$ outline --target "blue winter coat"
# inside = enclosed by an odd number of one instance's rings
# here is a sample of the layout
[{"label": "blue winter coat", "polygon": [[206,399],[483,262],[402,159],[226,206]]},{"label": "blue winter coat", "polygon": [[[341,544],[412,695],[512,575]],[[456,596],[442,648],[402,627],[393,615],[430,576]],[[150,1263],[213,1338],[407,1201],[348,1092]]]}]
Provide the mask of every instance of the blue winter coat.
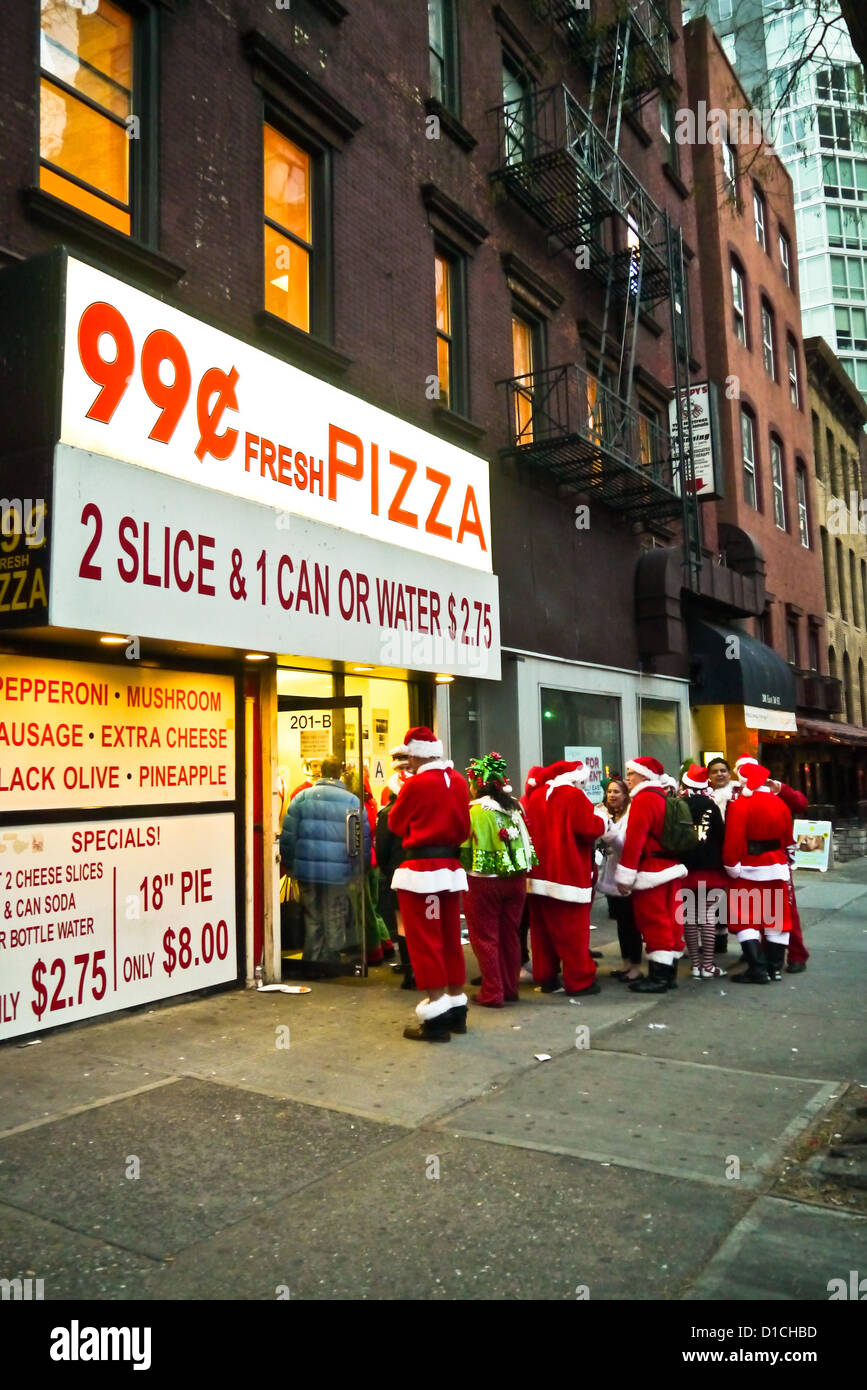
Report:
[{"label": "blue winter coat", "polygon": [[361,809],[357,798],[341,782],[321,779],[293,798],[283,822],[280,840],[280,859],[293,877],[304,883],[347,884],[359,868],[358,858],[350,858],[346,850],[346,816],[351,811],[360,812],[363,836],[363,867],[370,864],[370,830],[367,817]]}]

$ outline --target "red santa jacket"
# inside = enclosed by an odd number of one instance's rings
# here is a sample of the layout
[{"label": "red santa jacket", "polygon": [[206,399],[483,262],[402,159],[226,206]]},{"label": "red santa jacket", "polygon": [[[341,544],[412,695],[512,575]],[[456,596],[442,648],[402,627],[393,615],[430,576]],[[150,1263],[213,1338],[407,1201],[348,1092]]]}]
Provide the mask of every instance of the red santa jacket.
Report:
[{"label": "red santa jacket", "polygon": [[[731,801],[726,819],[723,853],[723,864],[729,876],[754,881],[789,881],[791,877],[788,851],[793,842],[793,827],[792,816],[782,797],[763,787],[750,795],[742,793]],[[757,848],[774,842],[772,848]]]},{"label": "red santa jacket", "polygon": [[[595,814],[590,800],[580,788],[565,780],[555,778],[530,790],[525,799],[528,823],[539,863],[531,870],[527,885],[528,892],[570,903],[590,903],[592,896],[593,853],[595,842],[605,829],[605,823]],[[544,774],[540,769],[534,769],[539,781]]]},{"label": "red santa jacket", "polygon": [[[459,847],[470,836],[469,790],[466,782],[449,761],[435,760],[420,767],[419,771],[405,782],[388,815],[388,827],[403,842],[404,860],[392,875],[392,889],[402,889],[423,894],[467,890],[467,878],[458,856]],[[453,849],[455,853],[429,857],[414,856],[413,851],[423,848]]]},{"label": "red santa jacket", "polygon": [[687,873],[686,866],[662,851],[660,841],[663,831],[666,797],[665,789],[644,781],[631,791],[629,816],[623,850],[615,875],[615,881],[619,886],[640,891],[655,887],[668,881],[685,877]]}]

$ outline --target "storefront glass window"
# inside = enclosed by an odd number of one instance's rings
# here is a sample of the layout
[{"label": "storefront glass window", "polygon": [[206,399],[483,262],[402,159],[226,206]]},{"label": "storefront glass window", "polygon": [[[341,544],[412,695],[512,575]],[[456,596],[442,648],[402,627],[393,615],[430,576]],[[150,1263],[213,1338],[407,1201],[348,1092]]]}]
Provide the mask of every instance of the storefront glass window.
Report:
[{"label": "storefront glass window", "polygon": [[611,696],[542,687],[541,693],[542,761],[544,765],[573,756],[568,750],[575,748],[601,748],[601,763],[606,775],[623,775],[620,698]]},{"label": "storefront glass window", "polygon": [[672,776],[678,775],[681,761],[681,749],[679,733],[678,706],[676,702],[657,699],[642,698],[639,702],[640,708],[640,728],[641,756],[650,756],[658,759]]}]

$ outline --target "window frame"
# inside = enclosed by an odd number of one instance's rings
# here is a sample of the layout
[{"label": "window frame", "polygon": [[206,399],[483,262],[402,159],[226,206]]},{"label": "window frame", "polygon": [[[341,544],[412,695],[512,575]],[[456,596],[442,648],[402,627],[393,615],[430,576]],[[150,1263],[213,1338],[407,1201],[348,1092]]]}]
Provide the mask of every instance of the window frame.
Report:
[{"label": "window frame", "polygon": [[[745,347],[749,347],[749,335],[747,317],[746,277],[733,258],[731,263],[731,286],[732,298],[735,320],[735,336]],[[739,307],[735,293],[736,280],[740,291],[740,305]]]},{"label": "window frame", "polygon": [[722,142],[721,153],[723,168],[723,189],[725,196],[736,202],[738,197],[738,161],[736,149],[727,142]]},{"label": "window frame", "polygon": [[661,138],[666,142],[666,156],[664,163],[675,175],[680,176],[680,167],[679,152],[675,136],[675,128],[676,124],[674,107],[672,101],[664,93],[660,93],[658,100]]},{"label": "window frame", "polygon": [[[512,375],[516,377],[514,357],[514,321],[519,321],[529,330],[530,340],[530,373],[533,378],[545,370],[547,363],[547,321],[528,310],[520,300],[513,297],[511,305],[510,324],[512,331]],[[529,396],[531,412],[530,429],[519,430],[519,422],[517,415],[513,423],[516,439],[523,443],[533,443],[534,434],[532,426],[533,394],[532,389]],[[518,407],[518,396],[515,400],[516,412]]]},{"label": "window frame", "polygon": [[770,457],[774,522],[777,528],[784,532],[788,531],[784,476],[784,460],[782,442],[773,434],[770,439]]},{"label": "window frame", "polygon": [[[262,271],[262,311],[291,330],[308,338],[328,342],[333,341],[334,301],[333,290],[332,147],[324,140],[320,139],[284,110],[266,97],[263,104],[260,132],[260,186],[262,199],[260,252]],[[305,330],[265,308],[265,226],[270,226],[297,244],[299,239],[267,217],[264,210],[265,196],[265,176],[264,153],[266,126],[270,126],[280,135],[300,148],[310,158],[311,243],[309,254],[309,329]]]},{"label": "window frame", "polygon": [[786,364],[789,387],[789,397],[792,404],[800,410],[801,406],[801,392],[800,383],[799,360],[797,345],[791,333],[786,334]]},{"label": "window frame", "polygon": [[[439,55],[433,47],[431,40],[430,4],[428,0],[428,46],[430,94],[433,100],[438,101],[444,109],[459,119],[461,113],[460,86],[459,39],[459,18],[456,7],[456,0],[435,0],[440,6],[443,37],[443,55]],[[441,87],[443,93],[438,97],[433,89],[431,68],[433,56],[442,63]]]},{"label": "window frame", "polygon": [[[773,382],[777,380],[776,369],[776,337],[773,311],[768,301],[762,298],[760,305],[760,315],[763,363],[767,373]],[[766,327],[768,332],[766,337]]]},{"label": "window frame", "polygon": [[791,270],[791,244],[787,234],[780,228],[778,231],[778,246],[783,278],[787,287],[794,288]]},{"label": "window frame", "polygon": [[798,532],[801,545],[808,550],[812,549],[808,498],[807,491],[807,472],[806,465],[803,460],[797,459],[795,469],[796,501],[798,516]]},{"label": "window frame", "polygon": [[[756,445],[756,435],[755,420],[752,413],[742,404],[740,410],[741,458],[741,479],[745,501],[753,510],[758,511],[758,465]],[[749,425],[751,452],[750,458],[745,450],[744,421]],[[751,500],[746,484],[746,479],[750,479]]]},{"label": "window frame", "polygon": [[442,333],[436,321],[435,274],[434,279],[434,326],[436,339],[447,336],[450,344],[448,396],[445,403],[439,398],[439,405],[455,414],[468,418],[470,409],[467,310],[467,257],[444,238],[437,236],[434,240],[434,261],[440,257],[449,269],[449,286],[450,326],[448,335]]},{"label": "window frame", "polygon": [[[505,146],[503,157],[507,168],[524,163],[532,156],[533,136],[533,95],[535,88],[535,81],[520,58],[507,46],[501,45],[500,79],[503,107],[520,99],[516,98],[506,99],[505,78],[506,73],[521,86],[520,100],[523,104],[520,137],[514,136],[504,111],[503,131]],[[514,144],[510,150],[510,140]]]},{"label": "window frame", "polygon": [[768,249],[767,244],[767,212],[765,198],[759,187],[753,184],[753,205],[754,231],[757,242],[766,254]]}]

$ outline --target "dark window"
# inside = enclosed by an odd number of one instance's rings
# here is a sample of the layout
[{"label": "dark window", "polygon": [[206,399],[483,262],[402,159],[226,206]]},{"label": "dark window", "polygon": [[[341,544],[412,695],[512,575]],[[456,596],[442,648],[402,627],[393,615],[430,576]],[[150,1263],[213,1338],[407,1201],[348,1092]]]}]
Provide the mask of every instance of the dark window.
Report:
[{"label": "dark window", "polygon": [[678,146],[675,137],[675,115],[673,103],[666,97],[660,96],[659,101],[660,123],[661,134],[665,145],[665,161],[673,173],[680,175]]},{"label": "dark window", "polygon": [[808,630],[809,662],[809,669],[818,673],[819,667],[819,651],[818,632],[816,628],[811,625]]},{"label": "dark window", "polygon": [[810,549],[810,538],[807,493],[806,468],[803,464],[799,463],[796,468],[796,484],[799,536],[803,547]]},{"label": "dark window", "polygon": [[798,622],[797,618],[789,618],[787,622],[788,661],[798,668],[799,663],[799,641]]},{"label": "dark window", "polygon": [[428,0],[429,44],[431,95],[453,113],[458,114],[459,106],[457,19],[454,0]]},{"label": "dark window", "polygon": [[523,163],[530,155],[531,84],[527,76],[511,58],[504,54],[502,70],[502,87],[505,110],[504,115],[505,147],[506,163],[510,165]]},{"label": "dark window", "polygon": [[725,195],[732,201],[737,201],[737,156],[733,147],[727,144],[722,144],[723,172],[723,186]]}]

